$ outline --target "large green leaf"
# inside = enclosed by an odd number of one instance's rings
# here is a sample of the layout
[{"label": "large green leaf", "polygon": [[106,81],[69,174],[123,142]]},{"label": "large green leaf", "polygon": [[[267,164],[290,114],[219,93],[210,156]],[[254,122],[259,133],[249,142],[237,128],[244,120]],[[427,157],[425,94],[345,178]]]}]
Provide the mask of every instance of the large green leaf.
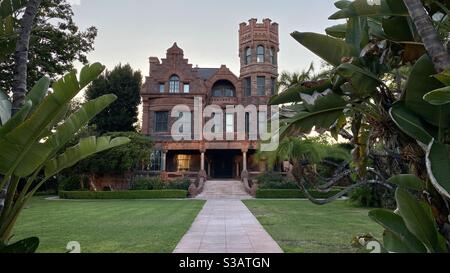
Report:
[{"label": "large green leaf", "polygon": [[398,188],[396,191],[396,199],[398,207],[399,213],[402,217],[408,230],[418,238],[426,247],[429,252],[439,252],[441,251],[438,239],[438,232],[434,221],[429,210],[425,209],[425,206],[422,206],[421,203],[406,190],[402,188]]},{"label": "large green leaf", "polygon": [[49,90],[50,84],[50,80],[48,77],[44,77],[39,80],[27,94],[26,98],[24,99],[32,101],[33,105],[33,107],[30,113],[33,113],[38,107],[44,99],[47,94]]},{"label": "large green leaf", "polygon": [[347,79],[351,80],[351,84],[353,88],[350,95],[356,97],[365,97],[375,92],[377,87],[382,84],[380,80],[374,74],[369,71],[359,67],[353,64],[345,63],[340,65],[337,69],[337,73],[341,76]]},{"label": "large green leaf", "polygon": [[[55,116],[61,115],[61,112],[66,110],[69,102],[77,95],[80,90],[80,85],[76,77],[76,72],[74,70],[53,84],[53,93],[47,96],[31,116],[19,126],[4,136],[0,138],[0,173],[4,174],[14,170],[29,151],[32,146],[41,140],[40,138],[48,131],[48,127],[54,120]],[[99,74],[97,65],[91,65],[95,71]]]},{"label": "large green leaf", "polygon": [[4,247],[0,247],[0,253],[5,254],[31,254],[35,253],[39,246],[40,241],[39,238],[35,237],[31,237],[31,238],[24,239],[15,243],[8,245]]},{"label": "large green leaf", "polygon": [[380,5],[376,4],[370,5],[368,0],[354,0],[351,4],[344,8],[343,8],[328,18],[331,19],[342,19],[355,17],[360,16],[390,16],[394,15],[403,16],[408,16],[408,12],[402,1],[396,0],[381,0]]},{"label": "large green leaf", "polygon": [[364,48],[369,42],[369,28],[367,18],[356,17],[348,19],[346,35],[345,39],[346,43],[351,45],[357,52],[361,52],[362,48]]},{"label": "large green leaf", "polygon": [[336,25],[326,28],[325,30],[327,34],[328,35],[337,38],[343,39],[346,37],[347,29],[347,24],[345,23],[343,24]]},{"label": "large green leaf", "polygon": [[450,103],[450,86],[448,86],[443,88],[432,91],[424,95],[423,99],[429,103],[433,105],[440,106]]},{"label": "large green leaf", "polygon": [[426,125],[416,114],[411,111],[405,106],[403,102],[398,103],[394,104],[390,111],[390,115],[392,119],[400,129],[411,137],[417,140],[426,145],[426,144],[430,143],[433,137],[429,134],[429,130],[426,129]]},{"label": "large green leaf", "polygon": [[403,175],[398,175],[393,177],[388,180],[389,183],[395,184],[403,188],[418,191],[424,191],[426,187],[426,183],[417,177],[413,175],[409,174],[401,174]]},{"label": "large green leaf", "polygon": [[270,105],[278,105],[288,103],[298,102],[302,100],[300,96],[302,93],[311,95],[315,92],[323,92],[333,87],[330,80],[327,80],[322,82],[318,82],[317,85],[312,86],[310,85],[306,86],[300,84],[289,88],[281,93],[277,95],[272,97],[269,102]]},{"label": "large green leaf", "polygon": [[30,100],[24,102],[24,104],[18,112],[12,117],[1,127],[0,128],[0,139],[10,132],[15,128],[21,124],[27,117],[29,114],[32,108],[33,104]]},{"label": "large green leaf", "polygon": [[408,109],[420,116],[425,121],[437,127],[448,128],[450,127],[450,107],[441,107],[432,105],[425,101],[423,98],[426,94],[432,91],[443,87],[442,83],[440,82],[434,77],[436,73],[433,64],[427,55],[424,55],[417,61],[412,70],[406,87],[406,93],[405,104]]},{"label": "large green leaf", "polygon": [[94,137],[87,138],[81,139],[79,144],[66,150],[64,153],[51,160],[46,164],[45,169],[45,173],[46,177],[50,177],[58,173],[63,170],[72,166],[76,164],[80,161],[90,156],[112,148],[127,144],[130,142],[130,139],[125,137],[120,137],[112,139],[109,137],[102,137],[98,138]]},{"label": "large green leaf", "polygon": [[10,101],[8,96],[0,89],[0,125],[2,125],[6,123],[11,117],[11,109],[12,105]]},{"label": "large green leaf", "polygon": [[0,20],[2,20],[7,17],[11,15],[16,11],[24,7],[28,1],[29,0],[2,0],[0,3]]},{"label": "large green leaf", "polygon": [[410,253],[412,252],[408,245],[398,236],[394,233],[389,230],[385,230],[383,234],[383,247],[390,253]]},{"label": "large green leaf", "polygon": [[343,114],[343,112],[347,104],[345,100],[340,96],[330,91],[321,94],[317,93],[311,95],[302,94],[303,105],[304,105],[307,111],[300,111],[293,117],[287,120],[287,126],[285,129],[284,133],[295,132],[310,132],[313,127],[329,129]]},{"label": "large green leaf", "polygon": [[36,168],[45,163],[49,156],[56,153],[60,149],[69,141],[73,138],[75,134],[93,118],[118,98],[114,95],[105,95],[96,99],[86,103],[76,112],[71,115],[64,123],[59,126],[53,134],[43,143],[39,142],[34,144],[29,151],[26,156],[16,170],[15,175],[22,177],[30,175]]},{"label": "large green leaf", "polygon": [[433,140],[430,144],[427,151],[427,168],[430,179],[433,185],[439,192],[445,196],[450,199],[450,155],[449,146],[444,144],[438,143]]},{"label": "large green leaf", "polygon": [[[396,235],[402,242],[407,248],[409,252],[421,253],[426,252],[424,245],[410,232],[405,224],[404,219],[400,216],[391,211],[383,209],[376,209],[369,212],[369,217],[376,222],[381,225],[386,229]],[[385,245],[386,249],[393,252],[397,251],[397,250],[389,248],[389,246]]]},{"label": "large green leaf", "polygon": [[411,32],[410,25],[408,21],[408,17],[394,16],[390,17],[384,17],[382,20],[382,25],[384,32],[388,37],[391,40],[399,42],[414,42],[414,36]]},{"label": "large green leaf", "polygon": [[294,39],[324,60],[330,64],[334,66],[340,65],[343,57],[351,57],[359,55],[355,50],[350,47],[344,40],[335,38],[325,35],[314,33],[307,32],[303,33],[295,32],[291,34]]}]

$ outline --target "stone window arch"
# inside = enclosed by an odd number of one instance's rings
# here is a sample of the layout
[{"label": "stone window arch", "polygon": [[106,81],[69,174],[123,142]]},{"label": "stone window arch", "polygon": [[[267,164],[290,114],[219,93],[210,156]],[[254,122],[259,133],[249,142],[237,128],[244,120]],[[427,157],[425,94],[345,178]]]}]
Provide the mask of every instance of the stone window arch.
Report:
[{"label": "stone window arch", "polygon": [[214,85],[212,89],[212,96],[215,97],[235,97],[236,95],[236,90],[234,86],[230,81],[226,80],[218,80]]},{"label": "stone window arch", "polygon": [[257,45],[257,62],[260,63],[264,63],[265,59],[265,47],[263,45],[259,45],[258,47]]},{"label": "stone window arch", "polygon": [[172,93],[179,93],[180,91],[180,80],[179,76],[176,75],[172,75],[169,80],[169,92]]}]

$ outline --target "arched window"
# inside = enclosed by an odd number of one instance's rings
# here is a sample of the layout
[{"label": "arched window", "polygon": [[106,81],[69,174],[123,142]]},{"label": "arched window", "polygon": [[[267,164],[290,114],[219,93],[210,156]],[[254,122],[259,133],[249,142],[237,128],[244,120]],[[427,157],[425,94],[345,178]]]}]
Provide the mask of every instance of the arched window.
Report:
[{"label": "arched window", "polygon": [[257,62],[260,63],[264,63],[265,59],[265,50],[264,46],[261,45],[257,47]]},{"label": "arched window", "polygon": [[180,91],[180,78],[176,75],[174,75],[170,77],[169,84],[169,92],[172,93],[179,93]]},{"label": "arched window", "polygon": [[270,48],[270,52],[269,50],[271,64],[276,65],[276,59],[275,52],[274,48]]},{"label": "arched window", "polygon": [[235,88],[232,83],[226,80],[221,80],[214,84],[212,91],[212,96],[215,97],[235,97],[236,93]]},{"label": "arched window", "polygon": [[247,47],[245,51],[245,63],[246,65],[250,64],[252,60],[251,61],[252,57],[252,51],[250,47]]}]

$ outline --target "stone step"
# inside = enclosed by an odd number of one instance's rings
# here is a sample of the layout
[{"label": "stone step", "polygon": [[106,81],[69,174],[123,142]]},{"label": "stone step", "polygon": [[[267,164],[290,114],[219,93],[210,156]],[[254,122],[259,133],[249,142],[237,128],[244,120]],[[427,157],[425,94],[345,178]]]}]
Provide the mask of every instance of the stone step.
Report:
[{"label": "stone step", "polygon": [[241,181],[233,180],[212,180],[206,182],[203,192],[196,198],[201,199],[247,199],[252,197],[246,193],[244,186]]}]

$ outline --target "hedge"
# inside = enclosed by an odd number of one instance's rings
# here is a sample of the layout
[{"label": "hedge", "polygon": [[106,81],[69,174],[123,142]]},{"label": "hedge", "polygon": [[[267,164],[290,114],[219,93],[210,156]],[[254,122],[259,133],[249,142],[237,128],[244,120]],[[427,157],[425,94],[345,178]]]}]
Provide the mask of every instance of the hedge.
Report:
[{"label": "hedge", "polygon": [[71,191],[73,192],[65,191],[60,191],[59,195],[61,199],[180,199],[187,198],[188,192],[184,190],[154,190],[150,191],[106,191],[102,192],[82,191]]},{"label": "hedge", "polygon": [[[299,190],[289,189],[258,189],[256,193],[256,198],[273,199],[305,199],[306,197],[303,191]],[[340,189],[336,189],[326,193],[319,192],[313,190],[309,191],[311,195],[315,198],[320,199],[325,199],[333,196],[337,194],[341,191]]]}]

